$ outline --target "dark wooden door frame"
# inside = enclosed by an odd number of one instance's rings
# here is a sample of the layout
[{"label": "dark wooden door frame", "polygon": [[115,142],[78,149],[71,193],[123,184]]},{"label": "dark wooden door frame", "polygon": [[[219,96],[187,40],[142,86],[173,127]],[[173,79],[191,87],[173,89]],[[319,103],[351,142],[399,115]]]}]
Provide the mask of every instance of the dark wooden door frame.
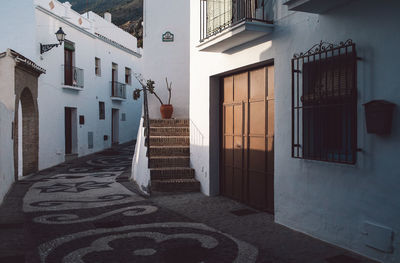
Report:
[{"label": "dark wooden door frame", "polygon": [[[223,139],[224,125],[223,111],[224,91],[224,79],[225,77],[246,72],[250,72],[250,71],[265,67],[274,66],[274,61],[273,60],[269,60],[246,66],[236,69],[229,71],[213,76],[219,78],[219,108],[218,106],[219,114],[219,143],[220,141],[219,148],[219,185],[220,193],[224,192],[223,191],[224,183],[223,184],[224,178],[224,156],[222,152],[223,150],[223,145],[224,137]],[[273,206],[269,209],[267,211],[274,214],[274,204],[271,205]],[[274,192],[272,198],[274,201]],[[249,77],[247,81],[250,81]],[[247,87],[250,89],[250,86]],[[268,193],[265,194],[268,195]]]},{"label": "dark wooden door frame", "polygon": [[72,108],[66,107],[65,108],[65,154],[71,154],[72,152]]},{"label": "dark wooden door frame", "polygon": [[66,49],[64,49],[64,84],[72,86],[73,84],[73,51]]},{"label": "dark wooden door frame", "polygon": [[[112,144],[117,144],[119,143],[119,123],[115,126],[118,126],[118,128],[113,125],[117,122],[119,122],[119,109],[115,108],[112,108],[111,111],[111,140]],[[115,132],[117,132],[118,134],[118,139],[116,140],[114,140]],[[114,115],[117,115],[117,119],[116,120]]]}]

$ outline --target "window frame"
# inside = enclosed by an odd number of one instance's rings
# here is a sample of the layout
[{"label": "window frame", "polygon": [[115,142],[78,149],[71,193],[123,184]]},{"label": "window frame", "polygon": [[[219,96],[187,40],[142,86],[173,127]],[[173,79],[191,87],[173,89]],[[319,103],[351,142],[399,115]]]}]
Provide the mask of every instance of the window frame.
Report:
[{"label": "window frame", "polygon": [[130,85],[132,84],[132,72],[131,68],[127,67],[125,67],[125,84]]},{"label": "window frame", "polygon": [[97,57],[95,57],[95,75],[101,77],[101,59]]},{"label": "window frame", "polygon": [[99,101],[99,120],[105,120],[105,102],[101,101]]},{"label": "window frame", "polygon": [[294,55],[292,61],[292,157],[295,158],[346,164],[355,164],[357,159],[357,58],[355,44],[349,40],[338,45],[322,42],[314,46],[306,52]]}]

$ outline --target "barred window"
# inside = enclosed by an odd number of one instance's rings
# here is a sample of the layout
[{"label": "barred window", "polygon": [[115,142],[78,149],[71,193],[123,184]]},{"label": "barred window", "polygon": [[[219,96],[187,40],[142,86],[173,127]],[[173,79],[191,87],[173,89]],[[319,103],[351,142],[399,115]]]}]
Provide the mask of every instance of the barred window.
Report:
[{"label": "barred window", "polygon": [[292,157],[306,159],[353,164],[356,162],[357,134],[357,94],[356,79],[357,59],[355,45],[350,40],[339,45],[327,44],[322,42],[303,54],[295,55],[292,61]]}]

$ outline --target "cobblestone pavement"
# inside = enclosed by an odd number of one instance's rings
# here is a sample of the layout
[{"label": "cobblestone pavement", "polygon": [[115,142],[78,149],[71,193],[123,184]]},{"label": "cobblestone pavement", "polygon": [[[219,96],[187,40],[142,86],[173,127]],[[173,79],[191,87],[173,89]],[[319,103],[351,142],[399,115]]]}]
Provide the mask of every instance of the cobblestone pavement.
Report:
[{"label": "cobblestone pavement", "polygon": [[[28,177],[14,185],[0,209],[0,262],[14,263],[23,262],[69,262],[73,263],[86,262],[217,262],[324,262],[339,263],[364,262],[363,259],[342,250],[273,224],[270,215],[263,213],[248,214],[249,209],[244,206],[225,198],[208,198],[198,194],[188,194],[161,196],[157,195],[149,199],[142,198],[128,179],[134,146],[128,144],[57,166]],[[343,261],[345,255],[350,255],[354,261]],[[275,246],[273,240],[279,237],[279,241]],[[236,209],[236,215],[228,212]]]}]

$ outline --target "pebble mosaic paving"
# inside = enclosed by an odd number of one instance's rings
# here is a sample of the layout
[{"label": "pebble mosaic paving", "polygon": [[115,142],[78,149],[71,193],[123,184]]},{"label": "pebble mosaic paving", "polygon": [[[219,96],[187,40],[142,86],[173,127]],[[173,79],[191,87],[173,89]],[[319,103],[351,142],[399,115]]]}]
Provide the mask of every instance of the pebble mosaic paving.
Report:
[{"label": "pebble mosaic paving", "polygon": [[[11,211],[10,203],[21,197],[23,202],[13,207],[22,209],[23,223],[15,227],[22,227],[24,248],[7,254],[3,245],[0,251],[0,262],[49,262],[53,263],[108,262],[216,262],[257,262],[258,249],[252,245],[221,232],[204,224],[195,222],[177,213],[159,206],[124,186],[123,182],[130,184],[124,172],[130,168],[134,145],[123,145],[114,149],[44,171],[17,183],[6,199],[0,211]],[[0,223],[7,227],[4,217]],[[15,214],[15,218],[21,218],[21,214]]]}]

